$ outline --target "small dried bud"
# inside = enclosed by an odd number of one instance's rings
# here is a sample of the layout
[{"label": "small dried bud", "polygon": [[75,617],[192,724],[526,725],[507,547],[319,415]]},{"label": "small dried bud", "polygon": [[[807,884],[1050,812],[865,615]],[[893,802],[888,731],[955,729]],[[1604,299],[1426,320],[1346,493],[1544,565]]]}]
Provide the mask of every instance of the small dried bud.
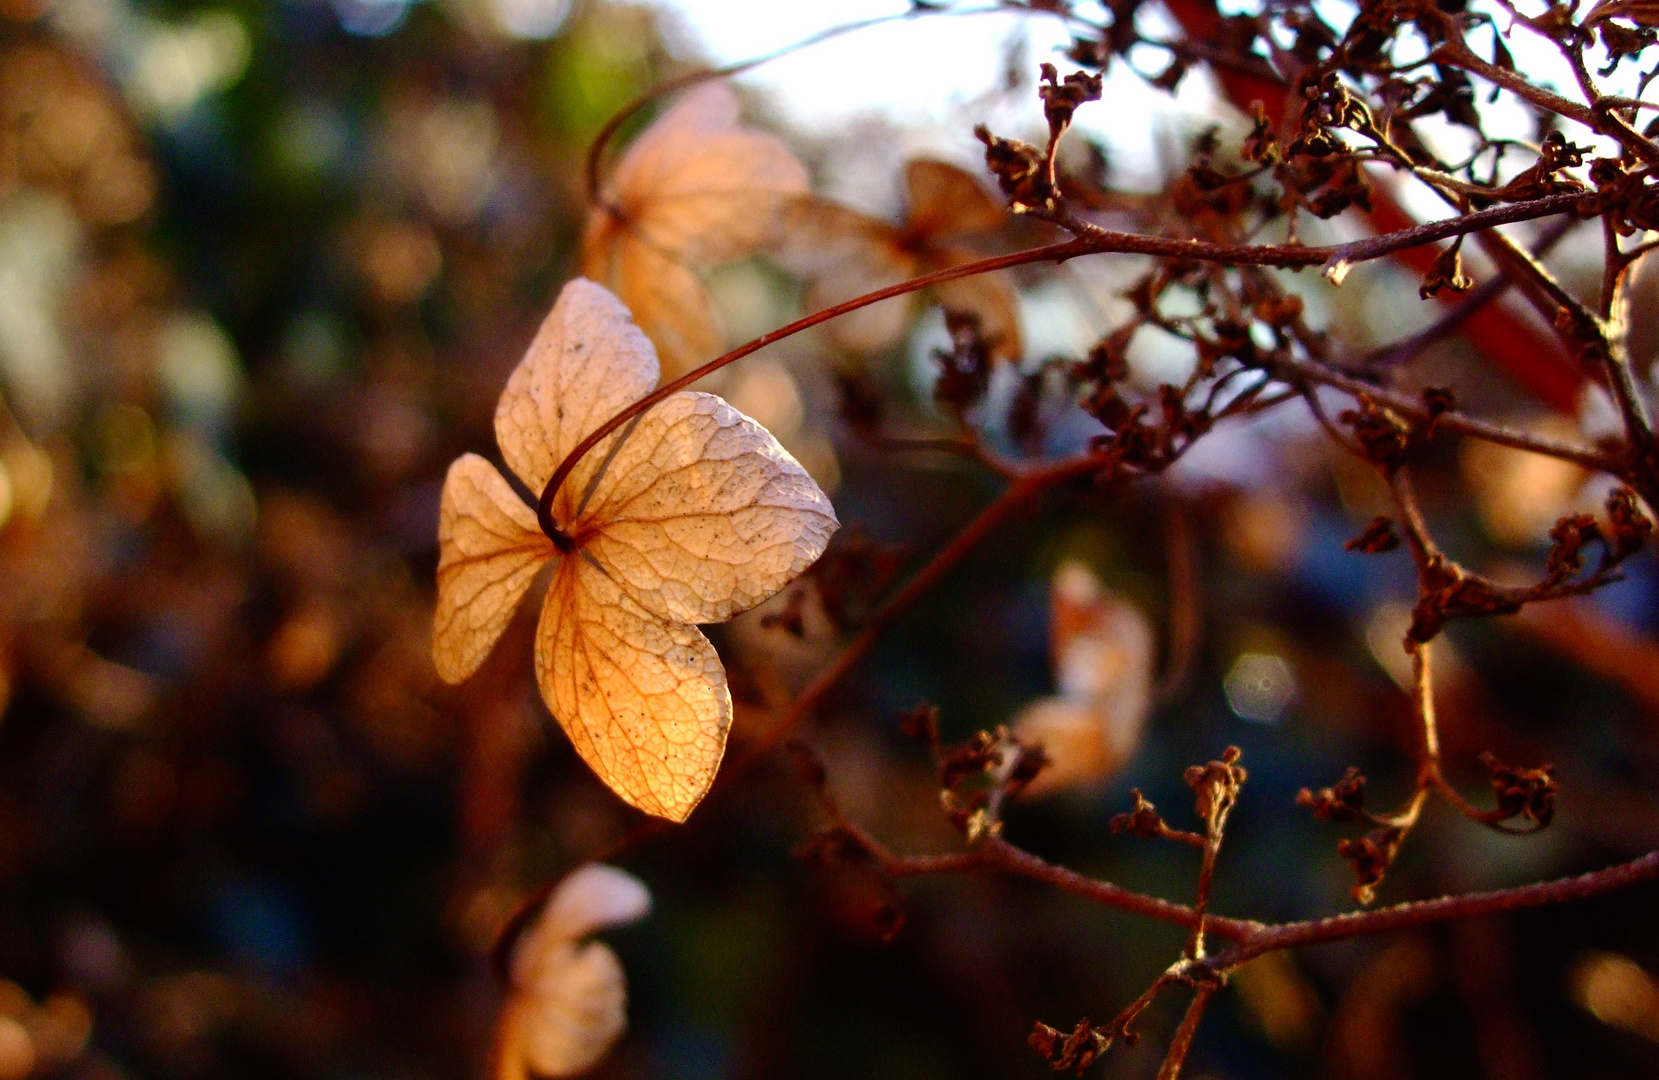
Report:
[{"label": "small dried bud", "polygon": [[1322,127],[1304,132],[1293,141],[1290,148],[1291,153],[1305,155],[1315,158],[1321,158],[1345,152],[1347,148],[1333,135]]},{"label": "small dried bud", "polygon": [[1499,196],[1506,201],[1522,201],[1553,194],[1584,191],[1587,187],[1576,179],[1554,175],[1560,170],[1581,165],[1590,148],[1569,143],[1559,131],[1551,130],[1540,143],[1538,161],[1515,177],[1499,191]]},{"label": "small dried bud", "polygon": [[1359,822],[1369,820],[1364,808],[1366,778],[1357,767],[1350,767],[1342,779],[1330,787],[1314,792],[1306,788],[1301,789],[1295,799],[1297,805],[1310,808],[1317,820],[1335,822]]},{"label": "small dried bud", "polygon": [[1376,129],[1368,105],[1354,95],[1335,72],[1327,72],[1320,81],[1317,100],[1318,117],[1330,126],[1347,128],[1357,131],[1370,131]]},{"label": "small dried bud", "polygon": [[993,818],[987,807],[979,806],[971,812],[960,827],[964,833],[967,841],[971,846],[987,835],[994,836],[1001,834],[1001,822]]},{"label": "small dried bud", "polygon": [[[824,555],[806,574],[824,614],[833,627],[844,633],[861,627],[904,564],[904,548],[875,542],[862,530],[854,526],[839,532]],[[803,595],[803,616],[806,599]]]},{"label": "small dried bud", "polygon": [[1533,822],[1540,828],[1547,826],[1553,818],[1557,788],[1552,764],[1532,769],[1510,767],[1504,764],[1491,753],[1484,753],[1480,759],[1489,772],[1501,821],[1517,817]]},{"label": "small dried bud", "polygon": [[1073,1070],[1080,1074],[1096,1061],[1111,1044],[1112,1038],[1083,1018],[1069,1034],[1039,1022],[1035,1023],[1033,1032],[1028,1039],[1029,1044],[1040,1053],[1054,1071]]},{"label": "small dried bud", "polygon": [[1004,790],[1010,796],[1017,796],[1052,763],[1042,744],[1014,740],[1017,751],[1017,756],[1003,783]]},{"label": "small dried bud", "polygon": [[1654,523],[1641,511],[1636,493],[1630,488],[1620,486],[1609,494],[1606,503],[1606,510],[1610,520],[1609,533],[1605,538],[1610,559],[1618,561],[1633,555],[1643,547],[1653,532]]},{"label": "small dried bud", "polygon": [[1455,243],[1437,255],[1419,290],[1421,299],[1433,298],[1443,289],[1449,289],[1454,292],[1463,292],[1472,287],[1473,281],[1464,273],[1461,261],[1460,244]]},{"label": "small dried bud", "polygon": [[1546,560],[1546,571],[1552,580],[1563,580],[1579,572],[1583,566],[1583,549],[1587,544],[1601,539],[1600,529],[1594,517],[1587,514],[1566,515],[1558,520],[1549,533],[1552,544]]},{"label": "small dried bud", "polygon": [[1325,187],[1306,203],[1310,212],[1323,219],[1332,217],[1351,206],[1358,206],[1369,211],[1372,206],[1371,189],[1352,157],[1339,162],[1332,170]]},{"label": "small dried bud", "polygon": [[1053,195],[1046,178],[1046,158],[1043,151],[1020,140],[1005,139],[993,134],[982,124],[974,128],[974,134],[986,147],[985,159],[988,168],[997,177],[999,185],[1016,211],[1047,205]]},{"label": "small dried bud", "polygon": [[1205,821],[1211,836],[1217,835],[1236,801],[1241,786],[1247,779],[1247,771],[1236,764],[1241,756],[1240,748],[1233,746],[1224,751],[1221,760],[1187,768],[1183,780],[1196,792],[1195,806],[1199,817]]},{"label": "small dried bud", "polygon": [[1569,143],[1559,130],[1552,130],[1546,134],[1540,145],[1541,159],[1549,170],[1554,170],[1582,165],[1585,155],[1591,151],[1591,147]]},{"label": "small dried bud", "polygon": [[1082,407],[1111,431],[1116,432],[1134,424],[1139,414],[1145,411],[1145,406],[1132,406],[1120,396],[1114,386],[1108,383],[1100,386],[1081,402]]},{"label": "small dried bud", "polygon": [[1252,108],[1254,123],[1251,131],[1246,137],[1242,145],[1242,154],[1246,160],[1269,166],[1278,164],[1282,157],[1282,151],[1279,145],[1275,129],[1261,102],[1254,102]]},{"label": "small dried bud", "polygon": [[1659,35],[1650,27],[1631,28],[1609,21],[1602,21],[1596,28],[1603,44],[1608,53],[1608,63],[1598,71],[1604,77],[1612,74],[1623,59],[1636,57],[1659,40]]},{"label": "small dried bud", "polygon": [[1043,376],[1040,372],[1022,378],[1008,406],[1005,419],[1006,431],[1013,442],[1030,452],[1040,451],[1042,430],[1041,399]]},{"label": "small dried bud", "polygon": [[1341,412],[1339,419],[1350,425],[1356,438],[1372,463],[1392,471],[1403,464],[1413,444],[1411,428],[1405,420],[1378,404],[1366,394],[1358,396],[1359,409]]},{"label": "small dried bud", "polygon": [[1394,522],[1387,516],[1379,515],[1370,522],[1359,536],[1352,538],[1345,542],[1344,549],[1351,552],[1360,552],[1368,554],[1379,554],[1394,550],[1400,545],[1400,539],[1394,528]]},{"label": "small dried bud", "polygon": [[[950,825],[964,834],[976,839],[985,832],[990,819],[986,811],[988,796],[984,790],[976,790],[962,793],[941,789],[940,794],[941,806]],[[1000,833],[1001,827],[1000,821],[991,825],[994,833]]]},{"label": "small dried bud", "polygon": [[940,771],[941,787],[948,791],[954,789],[965,777],[986,771],[1001,762],[999,740],[989,732],[979,731],[964,745],[949,752],[942,762]]},{"label": "small dried bud", "polygon": [[1359,904],[1370,904],[1375,898],[1375,886],[1380,883],[1397,855],[1406,831],[1393,825],[1375,830],[1358,840],[1341,840],[1338,845],[1338,854],[1352,864],[1356,877],[1356,885],[1351,893]]},{"label": "small dried bud", "polygon": [[1045,117],[1049,125],[1051,142],[1058,140],[1071,122],[1077,108],[1086,102],[1100,99],[1103,85],[1102,75],[1098,73],[1074,72],[1060,80],[1053,64],[1045,63],[1040,66],[1041,81],[1038,89],[1044,104]]},{"label": "small dried bud", "polygon": [[948,351],[936,349],[935,357],[939,364],[939,372],[935,385],[935,400],[960,417],[982,397],[989,383],[993,352],[992,343],[983,336],[978,316],[971,313],[946,311],[946,323],[953,347]]},{"label": "small dried bud", "polygon": [[1155,838],[1163,834],[1168,827],[1157,811],[1155,805],[1145,798],[1139,789],[1132,789],[1133,807],[1131,811],[1114,815],[1109,824],[1111,831],[1117,835],[1125,832],[1148,838]]},{"label": "small dried bud", "polygon": [[1127,352],[1130,343],[1141,324],[1134,322],[1115,331],[1100,340],[1092,347],[1084,364],[1080,365],[1079,377],[1107,382],[1116,382],[1127,378],[1129,371]]},{"label": "small dried bud", "polygon": [[1616,158],[1598,157],[1592,162],[1589,173],[1592,183],[1599,188],[1606,187],[1623,179],[1626,174],[1623,164]]}]

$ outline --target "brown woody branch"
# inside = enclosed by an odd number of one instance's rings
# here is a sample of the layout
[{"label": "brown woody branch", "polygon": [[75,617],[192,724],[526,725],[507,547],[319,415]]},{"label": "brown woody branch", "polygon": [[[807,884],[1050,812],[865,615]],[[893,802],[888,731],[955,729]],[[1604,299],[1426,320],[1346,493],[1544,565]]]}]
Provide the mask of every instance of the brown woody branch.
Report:
[{"label": "brown woody branch", "polygon": [[1012,267],[1043,262],[1060,262],[1090,254],[1133,254],[1222,263],[1293,268],[1322,265],[1333,278],[1339,278],[1350,266],[1420,245],[1505,224],[1589,208],[1595,196],[1582,193],[1562,193],[1501,206],[1340,245],[1326,246],[1237,244],[1113,232],[1079,220],[1068,220],[1067,227],[1076,227],[1081,234],[1071,240],[945,268],[821,310],[761,336],[669,382],[618,412],[576,445],[555,470],[538,499],[538,520],[544,532],[556,542],[569,542],[551,516],[554,497],[579,460],[624,423],[705,376],[774,343],[846,313],[931,286]]},{"label": "brown woody branch", "polygon": [[[1659,878],[1659,850],[1628,862],[1572,877],[1511,888],[1405,903],[1375,910],[1353,912],[1326,918],[1257,928],[1243,935],[1239,947],[1210,961],[1219,969],[1230,969],[1266,952],[1415,928],[1447,921],[1497,914],[1588,899]],[[1210,921],[1212,932],[1217,921]]]},{"label": "brown woody branch", "polygon": [[[1437,923],[1584,900],[1659,879],[1659,850],[1630,861],[1580,875],[1515,887],[1432,899],[1290,923],[1266,924],[1254,920],[1208,915],[1204,918],[1206,935],[1234,943],[1234,947],[1202,961],[1219,974],[1267,952],[1416,928]],[[1190,929],[1199,917],[1191,908],[1093,878],[1046,861],[995,836],[987,836],[975,848],[959,853],[929,856],[898,856],[857,826],[854,835],[883,871],[896,878],[997,869],[1038,881],[1085,900]]]}]

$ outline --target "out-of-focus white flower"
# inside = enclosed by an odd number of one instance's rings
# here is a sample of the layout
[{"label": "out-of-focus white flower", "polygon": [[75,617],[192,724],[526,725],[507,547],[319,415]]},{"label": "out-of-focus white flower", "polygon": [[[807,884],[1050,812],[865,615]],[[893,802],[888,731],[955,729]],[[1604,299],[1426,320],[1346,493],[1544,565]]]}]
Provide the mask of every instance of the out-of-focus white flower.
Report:
[{"label": "out-of-focus white flower", "polygon": [[1133,753],[1142,736],[1151,704],[1155,641],[1151,627],[1137,608],[1107,589],[1086,565],[1070,560],[1057,569],[1051,588],[1051,644],[1059,695],[1034,701],[1012,722],[1013,733],[1022,740],[1041,744],[1052,762],[1026,790],[1028,794],[1038,794],[1100,780],[1119,770]]},{"label": "out-of-focus white flower", "polygon": [[608,1052],[626,1028],[626,992],[624,972],[614,952],[602,942],[581,940],[598,931],[634,922],[648,914],[652,902],[646,886],[630,874],[610,866],[591,863],[573,872],[554,890],[534,923],[524,933],[513,952],[510,992],[498,1022],[496,1080],[574,1076],[592,1067]]}]

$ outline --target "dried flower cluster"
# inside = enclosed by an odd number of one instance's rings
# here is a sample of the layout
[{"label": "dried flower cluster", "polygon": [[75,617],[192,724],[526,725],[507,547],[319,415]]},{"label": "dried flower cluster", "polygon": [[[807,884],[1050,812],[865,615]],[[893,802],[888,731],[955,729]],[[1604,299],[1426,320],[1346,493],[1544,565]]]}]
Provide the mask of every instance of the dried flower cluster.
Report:
[{"label": "dried flower cluster", "polygon": [[[1361,770],[1297,799],[1321,820],[1370,828],[1335,846],[1355,870],[1354,898],[1368,905],[1435,798],[1481,825],[1518,832],[1546,828],[1563,794],[1550,764],[1507,765],[1486,753],[1493,806],[1475,806],[1445,777],[1430,656],[1448,624],[1598,591],[1647,546],[1659,471],[1646,385],[1627,353],[1629,283],[1644,254],[1659,147],[1636,123],[1640,106],[1597,85],[1653,43],[1641,9],[1605,3],[1583,18],[1559,6],[1503,31],[1485,14],[1413,0],[1365,3],[1344,26],[1300,2],[1220,19],[1199,1],[1172,6],[1188,35],[1172,42],[1143,34],[1135,3],[1115,4],[1101,25],[1062,2],[1029,5],[1073,27],[1072,72],[1043,63],[1037,88],[1048,130],[1043,146],[978,127],[986,167],[1014,214],[1048,228],[1052,241],[1000,255],[963,245],[968,238],[1007,244],[1009,217],[962,168],[928,159],[906,165],[907,213],[893,225],[807,193],[805,175],[778,141],[737,127],[730,93],[706,85],[690,91],[631,147],[604,192],[587,239],[588,272],[616,286],[677,372],[703,375],[822,321],[827,343],[851,357],[877,357],[908,328],[923,289],[946,309],[950,346],[936,350],[939,431],[895,433],[869,371],[850,363],[840,378],[849,428],[873,448],[954,453],[1005,479],[1007,491],[885,602],[854,623],[832,616],[845,651],[788,704],[742,765],[788,735],[894,619],[1000,523],[1046,490],[1104,490],[1169,469],[1226,424],[1300,406],[1393,500],[1347,547],[1361,557],[1407,548],[1417,571],[1417,597],[1403,641],[1419,738],[1417,784],[1399,810],[1372,810]],[[503,399],[501,444],[526,484],[557,495],[538,535],[528,513],[476,458],[458,463],[449,483],[438,648],[447,679],[470,672],[541,560],[566,555],[554,587],[582,593],[597,613],[641,609],[635,619],[720,620],[776,591],[821,555],[835,517],[797,472],[756,470],[757,488],[799,494],[730,500],[728,480],[674,492],[655,447],[677,434],[676,396],[645,395],[656,373],[610,374],[614,346],[591,330],[588,349],[566,345],[561,377],[523,375],[550,346],[539,343]],[[1002,838],[1007,800],[1113,775],[1134,752],[1153,699],[1155,633],[1132,606],[1107,594],[1086,566],[1066,565],[1054,579],[1052,643],[1060,695],[1031,704],[1011,725],[947,747],[935,711],[919,710],[903,726],[933,750],[944,812],[966,845],[957,855],[895,855],[840,808],[823,762],[799,743],[807,778],[830,822],[805,851],[877,879],[998,866],[1189,928],[1185,951],[1143,996],[1107,1025],[1037,1026],[1030,1042],[1055,1068],[1082,1071],[1117,1041],[1134,1042],[1136,1018],[1168,987],[1188,987],[1192,1004],[1168,1046],[1161,1078],[1178,1075],[1206,1005],[1246,959],[1292,945],[1590,895],[1659,873],[1658,855],[1580,879],[1279,927],[1210,915],[1209,896],[1230,813],[1245,795],[1238,748],[1187,772],[1200,828],[1172,828],[1140,792],[1112,829],[1196,848],[1202,855],[1196,901],[1188,908],[1050,867]],[[1536,583],[1504,584],[1458,562],[1433,539],[1411,479],[1419,462],[1453,436],[1554,458],[1612,478],[1603,512],[1560,516]],[[1397,373],[1515,285],[1555,329],[1558,360],[1607,390],[1623,432],[1592,447],[1530,433],[1468,412],[1455,386],[1412,389]],[[1067,134],[1102,95],[1104,74],[1139,47],[1170,56],[1155,84],[1170,90],[1197,64],[1210,63],[1251,123],[1241,142],[1208,131],[1161,198],[1129,198],[1069,162]],[[574,599],[548,603],[537,659],[547,700],[591,764],[636,805],[680,819],[707,787],[718,751],[679,766],[677,724],[722,740],[727,719],[714,708],[694,723],[649,702],[622,716],[638,765],[620,766],[599,733],[618,712],[617,690],[581,691],[651,660],[650,652],[569,673],[567,655],[596,655]],[[1080,357],[1024,357],[1011,267],[1115,254],[1139,258],[1125,316]],[[1422,300],[1464,298],[1429,330],[1372,355],[1352,355],[1311,317],[1308,287],[1271,270],[1318,267],[1339,288],[1355,266],[1392,255],[1418,270]],[[802,279],[807,317],[721,357],[693,269],[759,250]],[[1582,300],[1502,225],[1560,216],[1603,223],[1605,269],[1599,295]],[[657,485],[651,502],[688,515],[761,514],[721,542],[678,543],[672,561],[611,523],[633,492]],[[1574,97],[1528,81],[1504,44],[1523,30],[1549,41],[1579,77]],[[1143,334],[1179,344],[1191,357],[1190,375],[1147,388],[1133,378]],[[1536,120],[1536,141],[1492,134],[1479,94],[1503,95]],[[1397,184],[1413,184],[1444,201],[1450,216],[1428,224],[1400,223]],[[1084,447],[1059,457],[1043,450],[1057,417],[1082,412],[1097,425]],[[1325,247],[1304,240],[1340,214],[1372,221],[1373,236]],[[795,589],[763,625],[804,638],[808,592]],[[1465,130],[1472,149],[1452,161],[1425,130],[1429,120]],[[1527,386],[1536,360],[1497,348],[1489,359]],[[822,569],[811,576],[827,612],[845,587]],[[490,555],[462,533],[498,518]],[[777,564],[752,581],[731,552]],[[583,417],[574,435],[545,419],[550,409]],[[676,788],[665,797],[648,778],[657,761]],[[492,557],[517,561],[461,588]],[[1481,287],[1464,255],[1469,240],[1481,249]],[[509,579],[507,601],[467,606]],[[660,470],[631,487],[635,460]],[[1608,60],[1594,75],[1586,57],[1599,46]],[[664,637],[658,656],[690,647]]]}]

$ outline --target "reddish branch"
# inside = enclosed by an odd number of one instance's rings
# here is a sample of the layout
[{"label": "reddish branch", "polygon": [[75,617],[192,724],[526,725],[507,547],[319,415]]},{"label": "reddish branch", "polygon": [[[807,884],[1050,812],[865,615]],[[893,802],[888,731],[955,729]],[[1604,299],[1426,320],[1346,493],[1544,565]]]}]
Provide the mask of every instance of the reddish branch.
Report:
[{"label": "reddish branch", "polygon": [[[1266,924],[1254,920],[1211,915],[1205,917],[1206,935],[1232,943],[1232,947],[1201,961],[1218,975],[1267,952],[1410,929],[1450,921],[1584,900],[1659,879],[1659,850],[1633,860],[1577,876],[1504,889],[1450,896],[1290,923]],[[1030,879],[1098,904],[1191,929],[1198,917],[1192,908],[1096,879],[1046,861],[993,835],[966,851],[944,855],[912,856],[895,854],[862,829],[843,819],[836,824],[863,847],[880,871],[893,878],[998,870]]]},{"label": "reddish branch", "polygon": [[[1583,900],[1659,879],[1659,850],[1627,862],[1577,876],[1511,888],[1412,902],[1373,910],[1352,912],[1326,918],[1257,928],[1242,937],[1239,946],[1211,961],[1219,968],[1231,968],[1266,952],[1415,928],[1441,922],[1509,912]],[[1213,932],[1219,919],[1210,923]]]},{"label": "reddish branch", "polygon": [[583,456],[629,420],[704,377],[763,348],[839,316],[884,300],[959,279],[1040,262],[1057,262],[1092,254],[1131,254],[1239,265],[1297,268],[1323,265],[1331,273],[1402,250],[1504,224],[1578,211],[1595,197],[1579,193],[1565,193],[1504,205],[1342,245],[1319,246],[1227,243],[1114,232],[1087,223],[1075,222],[1080,234],[1066,241],[950,267],[860,296],[804,317],[761,336],[665,384],[625,408],[592,431],[561,462],[540,494],[537,515],[544,532],[556,542],[568,542],[552,517],[552,505],[559,488]]},{"label": "reddish branch", "polygon": [[[1321,267],[1334,283],[1358,263],[1473,234],[1498,264],[1501,276],[1428,330],[1381,354],[1379,367],[1402,361],[1469,321],[1497,317],[1484,307],[1512,281],[1522,286],[1560,333],[1550,347],[1580,353],[1605,377],[1627,425],[1623,448],[1594,449],[1533,435],[1461,413],[1447,395],[1418,397],[1380,385],[1333,360],[1326,342],[1294,314],[1271,323],[1281,347],[1257,353],[1236,345],[1238,362],[1262,380],[1219,411],[1185,405],[1199,378],[1165,394],[1166,430],[1142,422],[1143,410],[1088,452],[1056,462],[1028,464],[1004,460],[968,437],[878,440],[882,446],[961,453],[1009,480],[1008,486],[874,612],[835,659],[719,779],[727,787],[794,731],[873,649],[880,635],[1001,524],[1045,492],[1077,479],[1113,480],[1166,467],[1218,419],[1301,397],[1335,440],[1376,464],[1391,484],[1419,578],[1419,605],[1407,644],[1414,666],[1413,701],[1422,735],[1417,783],[1404,808],[1379,818],[1363,810],[1363,776],[1306,799],[1333,820],[1369,821],[1378,831],[1344,848],[1361,873],[1357,894],[1365,898],[1435,793],[1470,818],[1496,827],[1519,814],[1542,826],[1555,790],[1547,767],[1524,771],[1491,763],[1498,806],[1490,812],[1471,805],[1443,778],[1434,708],[1429,643],[1447,618],[1516,610],[1524,603],[1587,591],[1615,578],[1616,563],[1642,546],[1651,527],[1641,517],[1633,547],[1597,531],[1592,519],[1562,520],[1547,579],[1530,589],[1506,590],[1466,573],[1436,547],[1402,470],[1409,453],[1437,427],[1616,475],[1646,492],[1659,491],[1659,455],[1652,450],[1652,427],[1625,351],[1629,272],[1652,245],[1621,251],[1618,230],[1627,226],[1602,177],[1595,192],[1555,179],[1541,149],[1537,183],[1524,193],[1457,178],[1457,167],[1414,158],[1393,141],[1389,119],[1378,128],[1363,103],[1325,124],[1357,132],[1378,143],[1353,160],[1382,161],[1442,194],[1458,216],[1424,224],[1407,224],[1352,243],[1321,247],[1185,238],[1112,231],[1075,216],[1056,197],[1014,200],[1023,209],[1072,233],[1068,240],[942,269],[808,315],[729,352],[642,398],[594,430],[559,464],[540,496],[540,525],[556,543],[563,538],[551,514],[554,497],[578,460],[624,424],[695,381],[770,344],[867,305],[972,275],[1089,255],[1128,254],[1167,260],[1166,266],[1240,267],[1244,302],[1284,294],[1260,268]],[[970,845],[961,852],[926,856],[898,855],[840,812],[817,777],[835,837],[886,878],[993,870],[1018,875],[1106,906],[1185,927],[1190,931],[1183,957],[1107,1030],[1081,1025],[1060,1048],[1070,1065],[1091,1062],[1163,988],[1180,982],[1195,994],[1159,1071],[1160,1080],[1175,1080],[1209,1000],[1235,967],[1265,952],[1588,898],[1659,877],[1659,852],[1579,877],[1276,925],[1206,913],[1226,813],[1244,777],[1233,756],[1189,772],[1206,832],[1188,835],[1203,852],[1195,901],[1191,908],[1054,865],[1003,840],[995,828],[968,831]],[[1573,101],[1477,56],[1464,41],[1462,23],[1438,10],[1413,4],[1411,18],[1434,26],[1432,61],[1483,77],[1544,111],[1588,125],[1624,147],[1623,180],[1644,185],[1659,153],[1594,86],[1578,38],[1555,38],[1573,67],[1586,102]],[[1607,258],[1601,297],[1593,306],[1579,300],[1497,226],[1563,214],[1602,216]],[[1259,90],[1281,130],[1305,89],[1311,101],[1345,70],[1337,55],[1281,77],[1256,56],[1190,38],[1162,45],[1180,60],[1213,64],[1239,105]],[[1455,244],[1431,259],[1436,276],[1424,289],[1466,288]],[[716,73],[701,73],[658,90],[609,123],[590,157],[590,186],[598,197],[598,167],[605,142],[644,100]],[[1208,0],[1170,0],[1188,30],[1222,28]],[[1357,409],[1342,416],[1351,433],[1327,416],[1316,391],[1324,386],[1355,397]],[[1046,190],[1059,191],[1055,152],[1070,111],[1057,122],[1051,101]],[[1213,342],[1158,315],[1153,300],[1144,305],[1140,319],[1203,346]],[[1579,578],[1579,548],[1593,535],[1606,549],[1600,566]],[[653,821],[604,853],[608,858],[659,828]],[[1245,308],[1218,273],[1205,279],[1216,293]],[[1046,1055],[1061,1033],[1040,1026]],[[1206,937],[1228,943],[1217,955],[1206,954]],[[1298,188],[1286,205],[1295,213],[1308,193]],[[1066,89],[1049,70],[1047,97]],[[1296,64],[1276,55],[1275,65],[1289,72]],[[1386,203],[1372,220],[1389,220]]]}]

